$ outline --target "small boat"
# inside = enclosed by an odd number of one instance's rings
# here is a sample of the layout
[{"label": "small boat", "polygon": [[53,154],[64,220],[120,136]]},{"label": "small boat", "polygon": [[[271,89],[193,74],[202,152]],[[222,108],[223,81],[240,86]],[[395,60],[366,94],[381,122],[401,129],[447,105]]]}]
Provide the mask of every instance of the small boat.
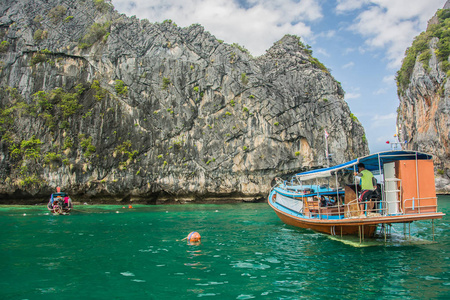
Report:
[{"label": "small boat", "polygon": [[70,198],[65,192],[61,192],[59,188],[58,188],[56,193],[51,194],[51,196],[47,206],[50,211],[56,214],[67,214],[72,210],[73,206],[73,204]]},{"label": "small boat", "polygon": [[[271,189],[268,199],[268,203],[284,223],[302,228],[308,228],[318,232],[336,236],[351,235],[360,236],[360,241],[367,237],[373,237],[377,232],[377,228],[384,229],[384,236],[386,240],[386,228],[393,223],[399,223],[410,224],[415,221],[441,219],[445,214],[438,212],[434,176],[434,167],[431,155],[414,151],[392,150],[373,154],[363,157],[335,166],[308,171],[294,175],[289,181],[277,178],[276,183]],[[359,197],[361,189],[357,175],[357,166],[362,163],[372,173],[375,180],[371,194],[364,202],[360,202]],[[434,221],[432,221],[433,227],[434,234]]]}]

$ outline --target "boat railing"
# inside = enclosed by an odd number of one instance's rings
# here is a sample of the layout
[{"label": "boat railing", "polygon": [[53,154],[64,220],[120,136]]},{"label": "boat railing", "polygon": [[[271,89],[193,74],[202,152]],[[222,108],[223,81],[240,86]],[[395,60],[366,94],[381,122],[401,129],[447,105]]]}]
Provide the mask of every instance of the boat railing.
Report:
[{"label": "boat railing", "polygon": [[[313,206],[309,203],[309,215],[311,218],[326,219],[344,219],[359,218],[364,213],[364,217],[378,217],[382,216],[383,209],[378,205],[369,212],[366,210],[363,212],[361,211],[359,203],[357,199],[345,204],[332,205],[323,207],[317,204]],[[376,201],[380,203],[383,201]],[[364,205],[367,206],[367,204]]]},{"label": "boat railing", "polygon": [[327,219],[341,219],[346,218],[346,216],[349,211],[349,204],[345,204],[339,203],[334,205],[320,206],[319,201],[307,201],[308,213],[310,218]]},{"label": "boat railing", "polygon": [[421,214],[433,212],[437,212],[437,197],[433,197],[417,198],[414,197],[410,199],[405,199],[403,202],[403,209],[404,207],[405,214]]},{"label": "boat railing", "polygon": [[[364,202],[364,209],[362,212],[359,201],[356,198],[348,203],[324,206],[320,206],[319,201],[307,201],[308,213],[310,218],[327,219],[343,219],[358,218],[364,215],[365,218],[372,218],[396,215],[419,214],[424,214],[432,212],[437,212],[437,197],[430,197],[426,198],[418,198],[404,199],[402,206],[400,201],[395,201],[395,202],[378,199]],[[395,213],[391,213],[387,210],[388,205],[394,205],[399,206]]]}]

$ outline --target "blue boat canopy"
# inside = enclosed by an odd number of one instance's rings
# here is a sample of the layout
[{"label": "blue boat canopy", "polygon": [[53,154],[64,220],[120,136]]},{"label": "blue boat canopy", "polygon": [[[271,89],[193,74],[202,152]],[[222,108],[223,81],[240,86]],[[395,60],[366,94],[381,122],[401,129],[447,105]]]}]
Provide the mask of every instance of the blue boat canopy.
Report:
[{"label": "blue boat canopy", "polygon": [[60,192],[58,193],[54,193],[52,194],[50,199],[50,203],[53,203],[56,198],[59,197],[63,198],[67,196],[68,195],[64,192]]},{"label": "blue boat canopy", "polygon": [[296,177],[300,180],[307,180],[320,177],[329,177],[336,172],[340,170],[347,170],[353,172],[356,168],[355,166],[360,163],[364,164],[366,169],[371,171],[375,173],[378,171],[382,171],[383,167],[383,164],[396,161],[403,160],[428,160],[432,159],[432,155],[415,151],[400,150],[396,151],[389,151],[381,152],[362,157],[342,164],[330,167],[313,170],[296,174]]},{"label": "blue boat canopy", "polygon": [[59,196],[60,197],[66,197],[67,195],[68,194],[64,192],[60,192],[58,193],[54,193],[52,194],[52,198],[55,198]]}]

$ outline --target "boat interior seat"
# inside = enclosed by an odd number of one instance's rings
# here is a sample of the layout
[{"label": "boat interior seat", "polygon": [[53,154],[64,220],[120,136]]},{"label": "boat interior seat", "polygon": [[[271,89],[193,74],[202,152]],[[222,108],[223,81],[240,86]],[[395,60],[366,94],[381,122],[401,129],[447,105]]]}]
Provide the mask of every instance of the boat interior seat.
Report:
[{"label": "boat interior seat", "polygon": [[315,200],[308,200],[307,203],[309,211],[314,212],[318,212],[318,211],[320,208],[319,201]]}]

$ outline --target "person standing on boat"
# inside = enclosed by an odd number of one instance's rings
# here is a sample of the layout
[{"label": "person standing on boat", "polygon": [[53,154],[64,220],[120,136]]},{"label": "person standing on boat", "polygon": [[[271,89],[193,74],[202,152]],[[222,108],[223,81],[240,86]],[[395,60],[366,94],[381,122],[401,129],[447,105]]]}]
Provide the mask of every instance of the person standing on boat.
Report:
[{"label": "person standing on boat", "polygon": [[369,201],[372,194],[375,189],[376,191],[376,186],[374,186],[374,178],[373,174],[369,170],[365,169],[365,165],[362,163],[357,164],[358,169],[358,173],[355,173],[355,176],[357,176],[361,178],[361,193],[359,198],[360,208],[361,215],[365,215],[364,210],[365,202]]}]

